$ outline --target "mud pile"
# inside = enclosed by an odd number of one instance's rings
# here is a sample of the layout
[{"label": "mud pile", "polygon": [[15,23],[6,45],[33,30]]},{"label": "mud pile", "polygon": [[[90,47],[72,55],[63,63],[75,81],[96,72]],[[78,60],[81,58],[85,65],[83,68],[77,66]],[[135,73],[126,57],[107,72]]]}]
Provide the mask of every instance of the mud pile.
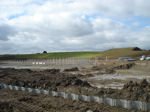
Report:
[{"label": "mud pile", "polygon": [[111,89],[101,89],[98,93],[99,96],[110,97],[118,99],[118,98],[122,99],[135,100],[146,102],[150,102],[150,83],[148,82],[145,79],[139,83],[131,81],[128,83],[124,85],[123,89],[119,90]]},{"label": "mud pile", "polygon": [[132,112],[126,109],[123,109],[102,104],[95,103],[91,103],[78,101],[74,101],[69,99],[65,99],[57,97],[53,97],[45,95],[30,93],[25,92],[21,91],[12,91],[5,89],[0,92],[0,112],[111,112]]},{"label": "mud pile", "polygon": [[59,73],[60,73],[60,69],[48,69],[44,71],[54,74]]},{"label": "mud pile", "polygon": [[94,71],[99,71],[99,74],[110,74],[115,73],[115,71],[113,67],[107,67],[104,65],[100,65],[102,66],[93,66],[92,69]]},{"label": "mud pile", "polygon": [[61,74],[59,69],[53,69],[42,71],[34,71],[26,69],[22,70],[8,69],[2,69],[4,70],[0,70],[1,77],[0,82],[6,84],[15,85],[19,86],[35,88],[42,89],[57,90],[57,88],[61,88],[72,87],[91,87],[89,83],[85,81],[83,81],[76,76],[74,75],[62,73]]},{"label": "mud pile", "polygon": [[114,62],[110,64],[102,64],[98,66],[94,66],[93,65],[92,70],[97,71],[99,71],[100,74],[112,74],[116,72],[116,70],[121,69],[128,69],[132,68],[135,64],[136,63],[126,62],[121,63],[119,62]]},{"label": "mud pile", "polygon": [[126,97],[133,98],[131,99],[139,100],[147,102],[150,102],[150,83],[146,81],[148,80],[145,79],[139,83],[131,81],[129,83],[125,84],[123,89],[124,93],[125,95],[126,93]]},{"label": "mud pile", "polygon": [[[117,99],[122,99],[137,100],[146,102],[150,102],[150,83],[145,80],[139,83],[131,81],[129,83],[125,84],[123,89],[119,90],[115,89],[107,89],[101,88],[91,87],[89,83],[80,79],[81,76],[79,76],[76,74],[65,73],[61,72],[58,70],[54,70],[34,71],[26,69],[19,70],[13,69],[0,69],[0,77],[1,75],[0,82],[3,84],[7,84],[20,86],[27,87],[42,89],[58,91],[62,91],[68,93],[82,94],[85,95],[92,96],[109,97]],[[31,100],[30,99],[24,99],[21,100]]]},{"label": "mud pile", "polygon": [[128,63],[126,64],[122,64],[115,67],[113,68],[116,69],[128,69],[132,68],[135,64],[136,63]]},{"label": "mud pile", "polygon": [[9,102],[1,102],[0,100],[0,112],[13,112],[13,105]]},{"label": "mud pile", "polygon": [[64,69],[64,72],[69,72],[78,71],[80,70],[76,67],[69,69]]}]

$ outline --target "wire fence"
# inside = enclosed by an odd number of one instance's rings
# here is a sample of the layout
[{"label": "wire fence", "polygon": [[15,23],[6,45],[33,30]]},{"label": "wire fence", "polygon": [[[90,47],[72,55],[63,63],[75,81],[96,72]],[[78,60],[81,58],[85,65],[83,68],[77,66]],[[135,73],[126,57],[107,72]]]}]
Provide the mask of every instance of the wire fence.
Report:
[{"label": "wire fence", "polygon": [[16,68],[37,68],[44,69],[44,68],[48,69],[55,68],[60,69],[64,69],[76,67],[87,67],[92,66],[96,65],[95,66],[99,64],[102,60],[101,60],[97,58],[54,58],[52,59],[29,59],[21,60],[23,59],[13,60],[4,60],[3,63],[5,64],[0,65],[0,67],[5,68],[9,67]]},{"label": "wire fence", "polygon": [[4,84],[0,84],[0,89],[7,89],[21,91],[32,92],[40,94],[51,95],[51,96],[60,97],[66,99],[71,99],[77,101],[93,102],[98,103],[102,103],[107,104],[111,106],[114,106],[124,108],[131,110],[135,110],[150,111],[150,103],[143,102],[139,101],[133,101],[129,100],[117,99],[108,98],[93,96],[79,95],[72,93],[58,92],[54,91],[42,90],[30,88],[21,87],[17,86],[8,85]]},{"label": "wire fence", "polygon": [[74,64],[78,65],[85,64],[93,64],[99,61],[98,60],[97,58],[54,58],[52,59],[35,59],[21,60],[16,60],[17,63],[20,64],[35,65],[67,65]]}]

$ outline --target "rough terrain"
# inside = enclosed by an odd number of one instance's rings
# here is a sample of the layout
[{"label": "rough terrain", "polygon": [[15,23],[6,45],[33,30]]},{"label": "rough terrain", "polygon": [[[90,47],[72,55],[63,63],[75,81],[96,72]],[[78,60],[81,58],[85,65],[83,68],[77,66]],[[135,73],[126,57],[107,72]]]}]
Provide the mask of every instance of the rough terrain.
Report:
[{"label": "rough terrain", "polygon": [[132,112],[128,110],[120,108],[112,107],[102,104],[90,103],[78,101],[73,101],[68,99],[64,99],[56,97],[54,97],[43,95],[36,94],[32,93],[28,93],[19,91],[1,90],[0,91],[0,111],[3,112]]},{"label": "rough terrain", "polygon": [[[96,65],[90,68],[75,68],[62,70],[58,69],[35,70],[27,69],[0,68],[0,82],[4,84],[8,84],[27,87],[50,90],[66,92],[67,93],[73,93],[78,94],[91,95],[103,97],[111,97],[117,99],[117,98],[133,100],[137,100],[146,102],[150,102],[150,83],[145,80],[138,80],[136,83],[136,80],[132,81],[128,80],[122,89],[100,88],[94,87],[89,83],[87,79],[92,77],[95,75],[120,73],[127,73],[131,71],[136,70],[136,63],[120,62],[121,63],[113,62],[105,62]],[[85,112],[89,110],[96,112],[128,112],[129,110],[117,108],[115,107],[111,107],[107,105],[93,103],[79,102],[74,101],[70,100],[65,100],[61,98],[52,97],[44,95],[38,95],[36,94],[17,91],[12,91],[4,89],[0,91],[0,111],[9,112],[19,112],[21,108],[24,112],[31,111],[39,111],[44,112],[42,111],[59,112]],[[148,73],[148,67],[147,70]]]}]

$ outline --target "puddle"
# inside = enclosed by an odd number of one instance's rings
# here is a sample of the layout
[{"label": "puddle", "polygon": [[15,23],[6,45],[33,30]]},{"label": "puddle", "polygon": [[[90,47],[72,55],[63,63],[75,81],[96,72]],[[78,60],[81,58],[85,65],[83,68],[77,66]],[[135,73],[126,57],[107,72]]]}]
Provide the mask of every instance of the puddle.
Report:
[{"label": "puddle", "polygon": [[59,65],[55,66],[51,65],[44,65],[46,66],[40,65],[0,65],[0,68],[8,68],[21,69],[27,69],[40,70],[51,69],[55,69],[53,68],[57,69],[61,69],[61,71],[64,71],[62,70],[72,68],[75,66],[65,66]]},{"label": "puddle", "polygon": [[102,75],[97,75],[88,79],[90,84],[95,87],[100,88],[107,88],[118,89],[122,89],[125,83],[129,81],[130,80],[134,79],[136,80],[140,80],[145,79],[150,80],[150,76],[142,75],[129,75],[113,74],[104,74]]},{"label": "puddle", "polygon": [[101,84],[97,84],[99,83],[92,84],[90,83],[91,86],[99,88],[107,88],[118,89],[122,89],[124,85],[123,83],[112,82],[111,84],[105,84],[107,85]]},{"label": "puddle", "polygon": [[109,79],[107,80],[114,79],[122,80],[133,79],[145,79],[150,78],[150,76],[142,75],[137,75],[139,76],[133,75],[123,75],[119,74],[121,75],[115,74],[105,74],[103,75],[98,75],[94,77],[91,77],[91,79],[101,80],[105,80]]},{"label": "puddle", "polygon": [[41,67],[35,66],[37,67],[33,66],[0,66],[0,68],[9,68],[22,69],[49,69],[49,67],[43,67],[39,66]]}]

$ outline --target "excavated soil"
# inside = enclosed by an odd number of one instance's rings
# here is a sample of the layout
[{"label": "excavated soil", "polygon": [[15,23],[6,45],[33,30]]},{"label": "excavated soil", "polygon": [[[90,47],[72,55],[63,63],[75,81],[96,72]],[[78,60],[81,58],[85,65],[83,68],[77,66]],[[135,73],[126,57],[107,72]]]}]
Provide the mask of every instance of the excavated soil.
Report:
[{"label": "excavated soil", "polygon": [[[23,69],[16,69],[6,68],[4,69],[0,68],[0,83],[5,84],[15,85],[19,86],[35,88],[49,90],[60,91],[68,93],[82,94],[87,95],[91,95],[103,97],[109,97],[117,99],[122,99],[137,100],[146,102],[150,102],[150,83],[145,80],[139,83],[131,81],[128,83],[124,85],[123,89],[120,90],[116,89],[108,89],[92,87],[87,81],[83,80],[82,79],[86,77],[91,77],[93,76],[92,71],[94,74],[94,71],[98,71],[98,73],[114,73],[119,69],[129,69],[133,67],[135,63],[127,63],[125,64],[113,64],[101,66],[96,66],[89,69],[90,73],[86,75],[87,72],[82,72],[85,71],[83,70],[88,71],[87,69],[83,69],[81,72],[78,68],[67,69],[62,72],[58,69],[53,69],[41,70],[35,71],[37,70]],[[94,112],[128,112],[128,110],[107,106],[109,105],[98,104],[94,103],[78,102],[70,100],[59,98],[43,95],[38,95],[36,94],[17,91],[12,91],[4,89],[3,89],[1,90],[0,91],[0,111],[5,112],[18,112],[22,109],[22,112],[41,112],[45,111],[54,112],[88,112],[86,111],[91,110]]]},{"label": "excavated soil", "polygon": [[80,70],[76,67],[74,68],[68,69],[64,69],[64,72],[69,72],[78,71]]},{"label": "excavated soil", "polygon": [[134,65],[135,67],[135,63],[131,62],[127,62],[121,61],[123,62],[112,61],[114,62],[105,62],[100,64],[96,66],[94,66],[90,69],[96,71],[100,71],[97,73],[102,74],[111,74],[116,73],[116,70],[120,70],[129,69],[133,67]]},{"label": "excavated soil", "polygon": [[21,70],[13,69],[0,69],[0,82],[4,84],[16,85],[19,86],[35,88],[41,89],[52,90],[59,91],[70,92],[74,92],[79,94],[84,93],[90,93],[89,90],[91,91],[94,89],[90,90],[91,87],[89,83],[80,79],[75,75],[63,73],[61,73],[59,69],[53,69],[41,71],[34,71],[27,69],[19,69]]},{"label": "excavated soil", "polygon": [[100,95],[98,96],[110,97],[120,99],[118,98],[123,99],[133,100],[137,101],[150,102],[150,83],[145,80],[147,79],[145,79],[139,83],[131,81],[128,83],[124,85],[123,89],[119,90],[109,89],[101,89],[98,94]]},{"label": "excavated soil", "polygon": [[125,84],[123,89],[119,90],[117,89],[113,89],[99,88],[93,87],[87,82],[80,79],[81,75],[82,74],[69,74],[61,72],[60,71],[59,69],[53,69],[41,71],[34,71],[27,69],[19,69],[21,70],[13,69],[0,69],[0,82],[4,84],[16,85],[19,86],[35,88],[49,90],[60,91],[68,93],[82,94],[87,95],[96,95],[101,97],[105,97],[120,98],[134,100],[138,100],[146,102],[150,102],[150,83],[145,80],[144,80],[140,83],[130,81],[129,83]]},{"label": "excavated soil", "polygon": [[130,110],[114,107],[112,107],[107,105],[95,103],[91,103],[78,101],[73,101],[69,99],[64,99],[56,97],[52,97],[50,96],[37,94],[33,93],[29,93],[20,91],[11,91],[6,89],[4,90],[0,90],[0,112],[136,112],[134,111],[128,111]]}]

